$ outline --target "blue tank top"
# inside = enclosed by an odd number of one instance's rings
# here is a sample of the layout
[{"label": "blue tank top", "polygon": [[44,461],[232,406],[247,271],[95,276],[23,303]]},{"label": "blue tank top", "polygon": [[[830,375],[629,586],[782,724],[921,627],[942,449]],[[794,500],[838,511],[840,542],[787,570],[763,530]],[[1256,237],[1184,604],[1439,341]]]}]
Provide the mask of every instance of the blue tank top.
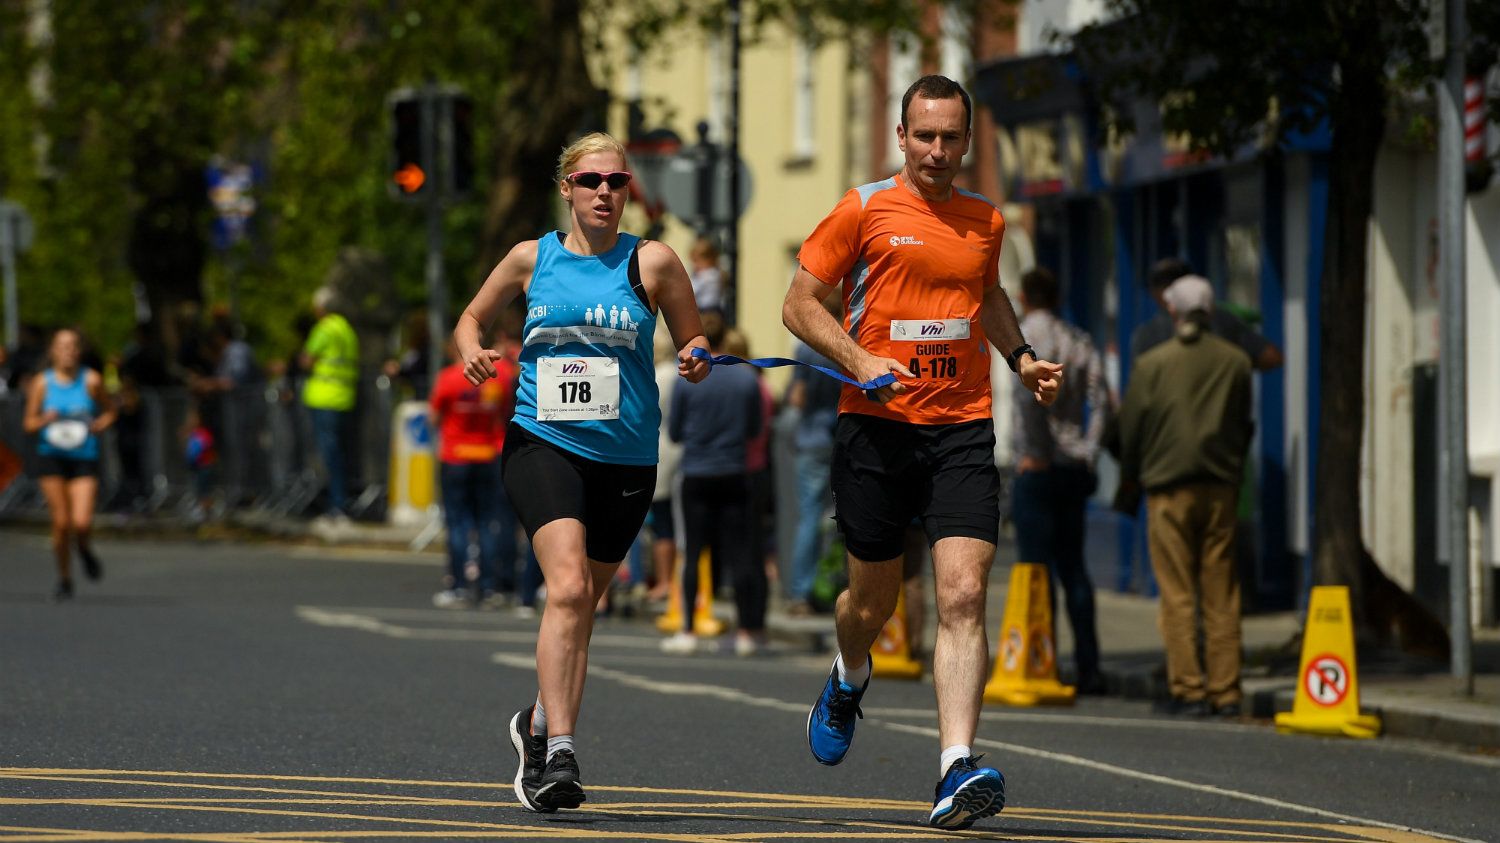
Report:
[{"label": "blue tank top", "polygon": [[36,452],[43,456],[82,460],[98,460],[99,450],[97,437],[90,431],[76,447],[66,448],[53,443],[67,441],[67,432],[62,427],[77,428],[81,423],[85,428],[95,419],[96,405],[87,388],[87,377],[90,370],[81,366],[70,384],[63,384],[54,369],[47,369],[43,374],[45,385],[40,412],[56,411],[60,418],[42,429]]},{"label": "blue tank top", "polygon": [[[535,265],[526,296],[528,310],[524,328],[514,420],[527,431],[570,452],[597,462],[631,465],[655,465],[658,460],[658,433],[661,419],[654,370],[654,338],[657,322],[640,279],[637,248],[641,238],[621,233],[611,251],[593,256],[578,255],[563,248],[563,232],[554,232],[539,239]],[[563,402],[580,398],[578,382],[565,382],[570,372],[588,369],[616,369],[618,377],[618,418],[547,420]],[[612,358],[598,367],[598,358]]]}]

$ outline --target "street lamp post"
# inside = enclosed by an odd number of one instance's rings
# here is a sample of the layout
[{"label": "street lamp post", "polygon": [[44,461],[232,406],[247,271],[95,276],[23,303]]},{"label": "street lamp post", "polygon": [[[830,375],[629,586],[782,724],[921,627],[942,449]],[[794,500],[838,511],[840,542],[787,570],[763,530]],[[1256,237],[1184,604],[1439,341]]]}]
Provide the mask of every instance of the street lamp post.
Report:
[{"label": "street lamp post", "polygon": [[1468,467],[1466,417],[1465,196],[1462,116],[1466,35],[1464,0],[1446,0],[1444,75],[1439,97],[1438,206],[1442,320],[1440,370],[1441,383],[1440,418],[1441,487],[1438,528],[1444,537],[1449,569],[1450,607],[1451,671],[1464,695],[1473,695],[1474,681],[1471,653],[1468,506]]}]

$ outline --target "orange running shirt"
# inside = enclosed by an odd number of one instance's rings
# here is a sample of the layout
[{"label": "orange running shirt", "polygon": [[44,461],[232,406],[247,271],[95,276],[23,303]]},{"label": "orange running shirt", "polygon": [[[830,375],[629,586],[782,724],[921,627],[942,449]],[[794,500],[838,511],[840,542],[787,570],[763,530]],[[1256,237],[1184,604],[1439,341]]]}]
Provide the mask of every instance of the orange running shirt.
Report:
[{"label": "orange running shirt", "polygon": [[842,282],[846,332],[868,353],[902,361],[919,379],[900,378],[909,390],[883,405],[868,399],[859,389],[845,385],[840,402],[840,413],[858,413],[918,424],[946,424],[991,418],[991,393],[988,350],[979,314],[985,292],[998,283],[998,263],[1005,223],[998,208],[982,196],[955,188],[949,201],[934,204],[913,194],[900,175],[850,190],[804,242],[797,259],[806,270],[829,286]]}]

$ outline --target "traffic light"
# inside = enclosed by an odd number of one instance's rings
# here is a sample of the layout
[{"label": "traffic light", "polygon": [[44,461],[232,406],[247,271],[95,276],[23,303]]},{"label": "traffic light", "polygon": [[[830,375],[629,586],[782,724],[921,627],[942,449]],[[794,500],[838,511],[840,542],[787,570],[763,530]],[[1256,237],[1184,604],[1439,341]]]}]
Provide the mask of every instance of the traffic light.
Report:
[{"label": "traffic light", "polygon": [[424,154],[422,101],[417,93],[404,93],[390,99],[392,123],[392,147],[393,155],[390,167],[393,190],[397,196],[418,196],[429,181],[430,164],[429,156]]},{"label": "traffic light", "polygon": [[454,196],[461,196],[472,190],[474,179],[473,152],[473,135],[474,107],[472,99],[462,94],[454,94],[449,97],[448,105],[451,116],[451,144],[449,152],[450,193]]}]

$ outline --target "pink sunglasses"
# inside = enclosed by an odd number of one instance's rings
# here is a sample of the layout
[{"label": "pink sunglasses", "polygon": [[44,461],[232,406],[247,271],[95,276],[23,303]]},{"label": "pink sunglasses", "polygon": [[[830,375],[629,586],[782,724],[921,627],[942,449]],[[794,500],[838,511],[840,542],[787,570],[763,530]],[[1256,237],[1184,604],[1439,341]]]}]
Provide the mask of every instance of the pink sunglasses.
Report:
[{"label": "pink sunglasses", "polygon": [[565,178],[580,187],[591,190],[596,189],[603,183],[607,183],[612,190],[621,190],[630,183],[633,175],[629,172],[620,172],[578,171],[568,174]]}]

